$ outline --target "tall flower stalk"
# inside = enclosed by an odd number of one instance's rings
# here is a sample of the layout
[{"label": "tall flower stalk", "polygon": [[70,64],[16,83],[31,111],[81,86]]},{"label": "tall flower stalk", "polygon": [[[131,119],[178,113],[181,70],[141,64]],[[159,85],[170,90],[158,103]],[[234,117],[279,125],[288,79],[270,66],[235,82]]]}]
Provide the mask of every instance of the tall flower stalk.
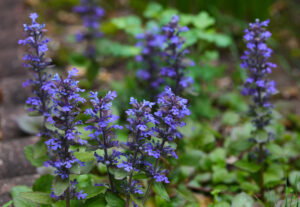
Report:
[{"label": "tall flower stalk", "polygon": [[141,54],[135,57],[135,60],[140,63],[141,67],[137,72],[137,77],[146,85],[146,89],[150,94],[150,100],[154,100],[159,91],[158,90],[159,86],[163,85],[164,79],[160,73],[160,69],[162,61],[161,59],[162,53],[162,49],[164,45],[165,41],[165,36],[158,33],[161,33],[154,27],[152,31],[148,31],[143,34],[136,35],[138,41],[136,45],[137,47],[141,48]]},{"label": "tall flower stalk", "polygon": [[128,152],[126,155],[126,160],[122,161],[117,167],[122,168],[129,173],[127,186],[125,186],[124,190],[126,197],[126,207],[129,207],[130,203],[130,198],[131,194],[136,194],[140,195],[143,194],[139,181],[133,178],[134,173],[145,171],[151,171],[152,167],[151,163],[147,162],[144,150],[146,146],[147,139],[151,137],[153,133],[152,129],[149,125],[156,122],[152,114],[151,113],[152,107],[155,103],[147,101],[139,102],[135,99],[131,97],[130,102],[132,109],[127,110],[126,112],[128,116],[127,120],[129,124],[127,126],[130,132],[130,136],[126,144],[128,148]]},{"label": "tall flower stalk", "polygon": [[99,65],[96,59],[96,52],[95,41],[103,36],[99,29],[100,27],[100,22],[105,13],[104,9],[103,8],[99,6],[99,1],[97,0],[81,0],[80,5],[73,7],[73,11],[77,13],[81,16],[84,26],[86,29],[76,34],[76,40],[79,42],[83,42],[85,41],[87,45],[84,53],[86,57],[90,60],[90,64],[88,68],[87,74],[87,78],[91,81],[93,81],[98,72],[99,68]]},{"label": "tall flower stalk", "polygon": [[69,72],[68,78],[64,79],[57,74],[53,78],[53,82],[47,89],[48,93],[51,94],[53,102],[53,115],[48,117],[47,121],[56,128],[51,132],[51,138],[46,141],[48,148],[48,153],[51,159],[45,163],[45,166],[51,166],[55,168],[55,172],[63,181],[67,180],[68,184],[71,184],[62,195],[55,195],[55,193],[50,194],[53,198],[66,200],[66,206],[70,207],[70,200],[74,198],[80,199],[84,199],[86,195],[82,192],[76,192],[74,186],[76,181],[70,181],[71,168],[75,165],[79,165],[83,166],[84,164],[75,157],[70,146],[87,144],[85,140],[80,139],[80,132],[77,131],[76,126],[82,125],[82,121],[78,121],[77,117],[80,113],[79,104],[85,102],[84,98],[80,97],[79,93],[85,91],[77,86],[78,82],[73,79],[77,71],[78,70],[74,69]]},{"label": "tall flower stalk", "polygon": [[158,99],[157,103],[159,106],[158,110],[153,114],[155,114],[156,124],[154,128],[155,136],[160,140],[147,143],[146,151],[148,155],[154,157],[155,161],[154,165],[151,179],[144,197],[143,202],[145,204],[150,192],[153,182],[161,182],[170,183],[166,175],[166,170],[159,169],[159,162],[160,158],[165,157],[173,157],[177,159],[177,156],[175,152],[175,149],[171,147],[170,143],[175,141],[174,140],[182,137],[182,133],[178,132],[178,128],[186,125],[186,123],[182,121],[185,117],[190,115],[190,111],[187,107],[187,100],[175,95],[169,87],[166,87],[163,93],[161,93]]},{"label": "tall flower stalk", "polygon": [[182,32],[188,31],[188,27],[179,27],[179,16],[173,16],[170,22],[162,28],[164,34],[166,38],[166,45],[163,53],[166,62],[166,66],[161,68],[161,74],[166,77],[169,77],[171,80],[170,86],[176,95],[180,95],[184,89],[190,86],[193,82],[192,77],[186,76],[186,70],[185,70],[188,65],[194,65],[194,62],[187,63],[184,59],[189,52],[188,50],[183,48],[184,42],[185,44],[185,39],[181,35]]},{"label": "tall flower stalk", "polygon": [[[254,136],[254,140],[258,146],[258,161],[261,165],[259,180],[260,190],[260,196],[263,201],[264,199],[264,187],[263,185],[264,181],[263,176],[265,165],[265,143],[269,142],[274,136],[274,135],[267,131],[266,127],[270,124],[271,116],[271,111],[273,107],[270,101],[271,96],[276,92],[275,83],[273,80],[269,80],[268,76],[276,66],[276,65],[268,61],[273,51],[267,46],[266,41],[272,34],[265,28],[268,26],[269,20],[260,22],[257,18],[254,23],[250,23],[248,29],[245,30],[244,40],[246,41],[247,50],[245,50],[244,55],[241,57],[242,61],[241,67],[246,69],[248,76],[244,84],[242,92],[243,95],[247,95],[252,97],[252,102],[250,105],[250,109],[249,113],[252,118],[253,123],[256,129],[252,132]],[[264,134],[267,136],[262,136]]]},{"label": "tall flower stalk", "polygon": [[94,125],[90,125],[85,128],[91,132],[89,136],[95,141],[96,141],[97,149],[102,149],[104,152],[104,156],[96,154],[95,152],[95,156],[98,162],[104,164],[107,168],[107,172],[110,184],[110,188],[113,192],[117,191],[114,185],[113,176],[110,171],[111,168],[115,166],[120,158],[121,153],[117,150],[113,149],[109,155],[109,150],[112,148],[118,148],[119,144],[117,140],[115,140],[115,134],[114,129],[122,129],[122,127],[114,123],[118,120],[118,117],[112,114],[111,110],[112,102],[117,96],[116,92],[114,90],[113,92],[109,91],[104,97],[99,97],[97,92],[90,92],[90,101],[94,107],[86,110],[84,113],[91,117],[86,123],[91,123]]},{"label": "tall flower stalk", "polygon": [[51,83],[51,75],[47,71],[51,63],[51,59],[45,57],[48,47],[47,45],[50,40],[45,37],[45,24],[39,24],[36,20],[39,16],[35,13],[31,13],[30,17],[32,21],[31,25],[24,24],[24,30],[26,34],[26,39],[20,40],[18,42],[19,44],[28,46],[28,53],[24,55],[23,59],[24,61],[23,66],[29,69],[32,74],[32,78],[23,83],[23,87],[31,86],[33,94],[33,96],[27,99],[26,103],[29,107],[29,112],[35,112],[41,115],[43,115],[44,119],[42,126],[41,135],[45,135],[47,130],[46,129],[46,118],[50,116],[51,111],[50,100],[50,94],[46,91],[47,86]]}]

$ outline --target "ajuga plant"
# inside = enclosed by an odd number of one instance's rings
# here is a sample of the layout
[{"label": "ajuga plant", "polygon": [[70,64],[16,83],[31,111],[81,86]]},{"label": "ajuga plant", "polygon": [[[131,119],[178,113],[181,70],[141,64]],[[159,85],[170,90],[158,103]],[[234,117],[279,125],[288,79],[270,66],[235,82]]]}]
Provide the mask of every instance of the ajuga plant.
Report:
[{"label": "ajuga plant", "polygon": [[[95,143],[93,146],[97,147],[94,149],[100,149],[104,151],[104,155],[100,155],[95,152],[95,157],[98,162],[104,164],[107,168],[107,173],[110,185],[109,187],[111,191],[116,192],[116,189],[114,185],[113,176],[110,171],[112,167],[116,167],[121,154],[118,150],[114,150],[120,146],[117,140],[115,140],[115,129],[122,129],[122,127],[114,123],[118,120],[118,116],[112,114],[111,109],[113,99],[115,99],[117,95],[115,91],[111,92],[110,90],[104,97],[98,96],[98,92],[90,92],[90,101],[92,104],[93,108],[90,108],[85,111],[85,114],[91,118],[86,122],[93,125],[90,125],[84,128],[90,132],[89,136]],[[109,150],[113,148],[115,149]]]},{"label": "ajuga plant", "polygon": [[252,118],[255,129],[252,133],[253,135],[253,140],[257,145],[257,150],[258,154],[256,157],[258,162],[261,166],[259,179],[260,191],[260,196],[263,201],[264,199],[264,189],[263,182],[264,184],[263,176],[265,165],[265,160],[267,153],[266,154],[265,144],[275,137],[272,133],[267,131],[266,127],[270,124],[271,116],[271,111],[273,107],[270,102],[270,98],[275,92],[276,94],[275,81],[269,80],[268,76],[276,66],[274,63],[269,62],[272,51],[266,44],[266,40],[272,35],[266,28],[270,20],[260,22],[258,18],[254,23],[250,23],[248,29],[245,30],[244,38],[247,44],[247,48],[241,58],[243,62],[242,61],[241,67],[246,69],[248,76],[245,82],[242,92],[243,95],[247,95],[252,97],[252,102],[250,105],[250,109],[249,114]]},{"label": "ajuga plant", "polygon": [[190,115],[190,111],[187,107],[187,100],[175,95],[169,87],[166,87],[164,91],[160,95],[157,102],[158,106],[158,110],[154,113],[155,117],[155,125],[153,128],[155,135],[158,139],[147,143],[146,144],[145,150],[148,155],[154,157],[155,159],[151,173],[152,177],[149,184],[143,200],[144,205],[150,193],[150,190],[153,182],[162,182],[169,183],[169,181],[165,174],[167,171],[163,169],[159,166],[159,159],[163,157],[173,157],[177,159],[177,156],[174,148],[170,145],[175,139],[182,138],[182,133],[178,132],[178,128],[185,126],[186,123],[182,121],[185,117]]},{"label": "ajuga plant", "polygon": [[150,100],[153,101],[156,97],[159,92],[159,87],[163,84],[164,80],[160,73],[162,51],[165,41],[165,36],[161,34],[158,28],[152,28],[152,31],[147,31],[143,34],[136,35],[138,41],[136,45],[137,47],[141,48],[141,54],[135,57],[135,60],[140,63],[141,67],[137,72],[137,76],[140,81],[141,79],[141,84],[145,85],[146,89],[150,94]]},{"label": "ajuga plant", "polygon": [[85,51],[85,55],[90,61],[89,60],[89,65],[87,69],[87,78],[91,81],[93,81],[97,74],[99,69],[99,65],[97,60],[96,57],[96,53],[95,40],[102,37],[103,35],[100,31],[99,29],[100,25],[100,21],[104,15],[105,13],[104,9],[98,5],[99,1],[95,0],[80,0],[80,5],[73,7],[73,11],[77,13],[81,16],[83,22],[86,29],[85,31],[82,31],[76,34],[76,41],[81,42],[85,41],[87,45]]},{"label": "ajuga plant", "polygon": [[37,113],[43,116],[44,120],[42,124],[41,136],[45,136],[47,132],[46,127],[46,118],[50,116],[51,110],[50,99],[50,95],[46,89],[46,88],[51,82],[51,75],[47,71],[51,64],[51,59],[45,57],[45,54],[48,49],[47,45],[50,40],[44,36],[45,31],[45,24],[40,24],[35,20],[39,17],[35,12],[29,15],[33,23],[30,25],[24,24],[24,30],[26,34],[26,39],[22,40],[19,40],[19,44],[28,46],[28,54],[25,54],[23,58],[26,62],[23,63],[23,66],[29,69],[32,73],[32,78],[23,83],[23,87],[31,86],[32,88],[33,96],[27,99],[26,103],[29,107],[29,112]]},{"label": "ajuga plant", "polygon": [[123,189],[126,196],[126,207],[129,207],[130,203],[131,194],[134,195],[139,194],[143,194],[141,187],[138,180],[133,177],[134,173],[139,172],[151,171],[152,165],[146,160],[145,151],[147,140],[150,139],[153,134],[153,131],[150,125],[156,122],[152,113],[152,106],[156,104],[145,100],[139,103],[139,102],[131,96],[130,104],[133,108],[126,111],[128,117],[127,119],[128,123],[127,127],[130,132],[130,135],[126,145],[128,149],[125,155],[126,159],[119,164],[118,165],[119,168],[122,168],[129,173],[128,178],[128,182]]},{"label": "ajuga plant", "polygon": [[65,191],[58,195],[55,191],[51,194],[52,198],[60,200],[66,200],[66,206],[70,207],[70,200],[75,198],[78,199],[85,199],[86,194],[81,191],[76,193],[75,185],[77,180],[71,180],[70,176],[72,173],[71,168],[76,165],[84,166],[84,163],[80,161],[74,156],[72,146],[74,146],[86,144],[86,141],[79,138],[80,134],[77,130],[76,126],[82,125],[82,121],[76,119],[80,113],[79,104],[84,103],[85,99],[81,97],[79,93],[85,91],[77,86],[78,82],[72,78],[76,75],[77,70],[73,69],[71,72],[70,70],[68,76],[65,80],[57,74],[53,77],[53,81],[46,89],[51,96],[53,104],[53,108],[51,116],[48,117],[47,121],[55,128],[51,130],[51,138],[46,141],[48,148],[48,152],[50,159],[49,161],[45,162],[45,166],[52,166],[55,170],[56,178],[59,182],[64,183],[66,187]]},{"label": "ajuga plant", "polygon": [[161,68],[161,73],[164,77],[168,77],[171,81],[169,84],[176,95],[180,95],[184,89],[190,86],[193,82],[192,77],[186,76],[186,70],[185,70],[188,65],[193,65],[193,62],[187,62],[184,58],[189,52],[188,50],[183,48],[184,42],[185,44],[185,40],[180,34],[183,32],[188,31],[188,27],[179,27],[179,16],[173,16],[170,22],[162,28],[164,34],[166,38],[166,45],[163,54],[166,64],[165,66]]}]

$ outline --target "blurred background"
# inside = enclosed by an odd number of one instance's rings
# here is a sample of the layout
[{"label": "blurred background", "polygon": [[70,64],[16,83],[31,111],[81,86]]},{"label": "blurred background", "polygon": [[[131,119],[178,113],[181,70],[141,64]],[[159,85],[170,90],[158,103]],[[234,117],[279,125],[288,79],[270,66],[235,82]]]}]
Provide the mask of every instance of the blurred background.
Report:
[{"label": "blurred background", "polygon": [[[248,23],[258,18],[262,20],[270,19],[271,23],[269,29],[273,35],[269,43],[274,52],[272,59],[278,66],[272,75],[278,85],[279,94],[275,97],[276,103],[276,109],[286,116],[281,121],[287,129],[291,128],[299,130],[300,122],[300,99],[299,95],[300,71],[300,0],[292,0],[164,0],[101,0],[100,4],[106,12],[100,28],[105,36],[96,42],[100,65],[100,69],[91,75],[96,79],[92,81],[86,73],[88,62],[82,54],[85,45],[76,43],[74,36],[78,30],[83,28],[80,17],[71,10],[74,6],[79,4],[78,0],[0,0],[0,124],[0,204],[9,200],[9,192],[13,185],[24,184],[30,185],[37,176],[37,170],[29,164],[24,155],[23,146],[34,143],[38,140],[33,136],[38,130],[38,120],[33,120],[25,116],[26,112],[24,105],[26,98],[30,95],[30,91],[22,88],[22,82],[29,76],[21,64],[24,50],[17,45],[17,40],[23,38],[23,22],[30,22],[28,17],[31,12],[36,12],[41,16],[37,21],[46,23],[47,35],[51,39],[48,56],[52,58],[56,71],[63,73],[73,67],[77,67],[80,71],[81,86],[85,88],[94,88],[102,90],[114,89],[120,94],[118,106],[121,117],[129,96],[144,97],[143,92],[136,89],[139,84],[135,79],[135,71],[137,67],[134,58],[139,52],[135,45],[136,41],[135,36],[154,25],[162,25],[167,23],[172,15],[179,14],[182,25],[188,25],[191,29],[186,35],[187,44],[192,52],[190,57],[197,65],[189,70],[195,81],[196,94],[187,94],[195,97],[191,107],[193,120],[203,120],[215,130],[227,133],[228,128],[220,127],[218,121],[225,111],[231,120],[232,112],[244,112],[247,107],[239,94],[239,86],[245,76],[239,65],[239,57],[245,47],[242,38],[243,32]],[[229,126],[235,123],[222,123]]]}]

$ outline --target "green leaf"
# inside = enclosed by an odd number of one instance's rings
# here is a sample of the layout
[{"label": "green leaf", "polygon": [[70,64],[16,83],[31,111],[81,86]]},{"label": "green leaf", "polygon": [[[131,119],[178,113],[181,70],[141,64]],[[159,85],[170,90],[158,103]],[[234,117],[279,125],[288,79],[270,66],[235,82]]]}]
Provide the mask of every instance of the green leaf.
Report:
[{"label": "green leaf", "polygon": [[254,173],[258,172],[260,169],[261,168],[260,165],[257,164],[253,162],[249,162],[246,160],[240,160],[234,163],[234,164],[236,167],[249,172]]},{"label": "green leaf", "polygon": [[89,199],[85,202],[84,207],[107,207],[107,204],[104,196],[103,194],[101,195],[96,196],[98,197],[94,197],[90,199]]},{"label": "green leaf", "polygon": [[94,160],[94,152],[81,151],[79,152],[74,152],[74,156],[78,159],[83,162],[88,162]]},{"label": "green leaf", "polygon": [[214,24],[215,23],[215,19],[210,16],[209,15],[207,12],[203,11],[204,12],[200,12],[197,16],[193,18],[193,23],[196,28],[200,29],[204,29]]},{"label": "green leaf", "polygon": [[26,114],[27,115],[23,115],[17,118],[17,123],[21,130],[29,134],[35,135],[36,134],[39,132],[42,126],[43,121],[43,117],[41,116],[29,116]]},{"label": "green leaf", "polygon": [[73,165],[71,169],[70,170],[72,174],[86,174],[90,172],[96,164],[95,165],[95,161],[90,161],[92,162],[86,162],[84,166],[82,166],[78,164]]},{"label": "green leaf", "polygon": [[53,181],[53,190],[55,194],[55,195],[59,196],[62,195],[69,186],[69,182],[67,179],[63,179],[59,176],[56,176]]},{"label": "green leaf", "polygon": [[300,179],[300,171],[291,171],[288,177],[289,181],[290,182],[292,186],[296,187],[297,190],[300,191],[300,181],[299,183]]},{"label": "green leaf", "polygon": [[218,148],[214,149],[209,155],[209,159],[210,157],[211,162],[216,163],[224,164],[225,162],[226,157],[226,153],[225,149],[221,148]]},{"label": "green leaf", "polygon": [[168,194],[164,186],[161,182],[157,183],[159,182],[155,182],[154,185],[154,189],[157,195],[164,199],[164,200],[169,201],[170,201],[169,195]]},{"label": "green leaf", "polygon": [[149,18],[155,18],[159,17],[160,14],[163,9],[161,5],[157,3],[153,2],[149,2],[147,7],[143,14],[144,17]]},{"label": "green leaf", "polygon": [[43,163],[49,159],[48,155],[47,154],[47,147],[43,140],[42,140],[38,142],[37,143],[32,145],[28,145],[24,147],[24,153],[26,157],[30,162],[33,166],[38,167],[43,166]]},{"label": "green leaf", "polygon": [[239,194],[233,198],[231,207],[253,207],[254,202],[253,198],[250,197],[250,196],[245,193],[241,193]]},{"label": "green leaf", "polygon": [[21,197],[20,194],[21,193],[25,192],[29,192],[33,191],[27,186],[16,186],[12,189],[11,193],[13,200],[14,207],[36,207],[38,206],[34,203],[26,199]]},{"label": "green leaf", "polygon": [[228,171],[225,167],[217,166],[213,166],[213,174],[212,179],[214,183],[233,183],[236,178],[236,176],[234,172],[228,172]]},{"label": "green leaf", "polygon": [[105,194],[105,199],[110,207],[124,207],[125,205],[125,201],[117,195],[109,191],[108,190]]},{"label": "green leaf", "polygon": [[143,32],[141,19],[137,16],[132,15],[128,16],[114,18],[110,21],[119,29],[121,29],[125,31],[126,33],[131,35],[134,36]]},{"label": "green leaf", "polygon": [[42,204],[51,204],[53,203],[53,199],[51,198],[49,194],[41,192],[23,192],[25,193],[20,193],[20,195],[21,197],[29,200],[35,203]]},{"label": "green leaf", "polygon": [[226,111],[228,112],[225,112],[222,118],[222,123],[225,125],[233,126],[237,124],[240,120],[240,119],[239,115],[235,112],[231,111]]},{"label": "green leaf", "polygon": [[133,177],[135,179],[140,180],[144,179],[148,179],[148,176],[144,173],[137,173],[139,174],[134,174]]},{"label": "green leaf", "polygon": [[87,199],[95,197],[100,194],[105,192],[107,188],[103,186],[90,186],[88,187],[80,188],[81,191],[82,189],[84,193],[87,193],[87,197],[86,197]]},{"label": "green leaf", "polygon": [[231,207],[229,203],[225,202],[219,202],[212,207]]},{"label": "green leaf", "polygon": [[116,169],[112,169],[112,173],[114,174],[114,178],[118,180],[121,180],[125,178],[128,174],[128,172],[122,169],[118,168]]},{"label": "green leaf", "polygon": [[68,57],[68,62],[69,60],[70,64],[77,66],[85,67],[86,66],[89,64],[89,60],[83,55],[80,53],[71,53]]},{"label": "green leaf", "polygon": [[52,182],[54,178],[52,175],[43,175],[35,181],[32,188],[34,192],[35,191],[42,192],[51,193]]},{"label": "green leaf", "polygon": [[2,207],[10,207],[13,203],[12,199],[11,201],[8,202],[3,205]]}]

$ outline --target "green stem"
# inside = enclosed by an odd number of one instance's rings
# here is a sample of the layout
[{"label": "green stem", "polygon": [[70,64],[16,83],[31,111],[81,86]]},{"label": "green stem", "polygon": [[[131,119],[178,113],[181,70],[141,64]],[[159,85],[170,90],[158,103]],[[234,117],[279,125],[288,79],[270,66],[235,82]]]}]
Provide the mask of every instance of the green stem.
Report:
[{"label": "green stem", "polygon": [[261,201],[264,202],[264,176],[263,178],[264,170],[264,152],[263,145],[261,142],[259,145],[259,159],[261,162],[261,168],[259,174],[259,179],[260,193]]}]

